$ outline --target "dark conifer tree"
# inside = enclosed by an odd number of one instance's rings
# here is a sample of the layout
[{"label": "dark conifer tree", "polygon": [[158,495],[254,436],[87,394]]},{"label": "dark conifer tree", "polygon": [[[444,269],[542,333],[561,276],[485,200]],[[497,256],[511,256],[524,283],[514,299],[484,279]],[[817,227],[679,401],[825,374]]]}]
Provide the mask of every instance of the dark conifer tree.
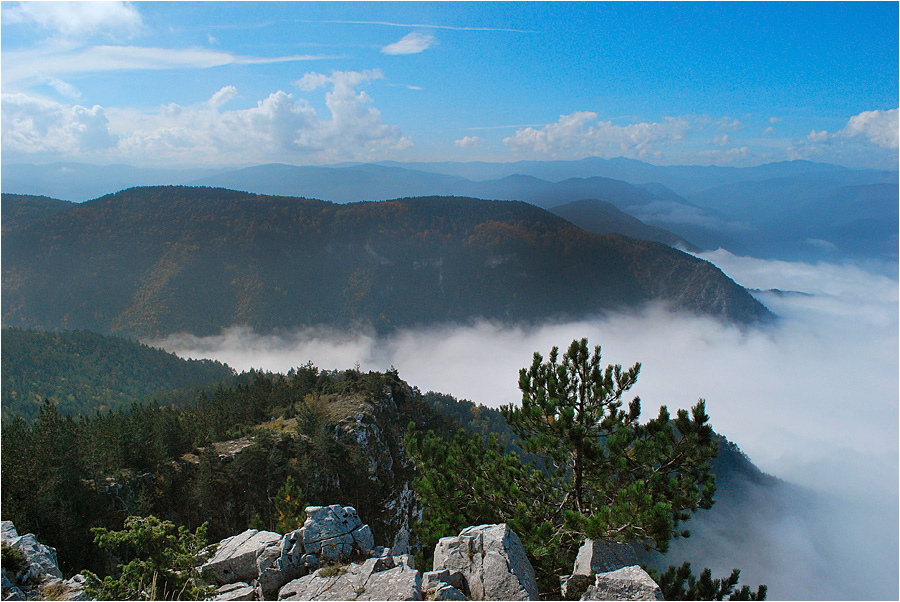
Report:
[{"label": "dark conifer tree", "polygon": [[688,519],[692,510],[712,507],[715,484],[708,463],[716,454],[716,446],[702,399],[690,412],[679,410],[675,419],[671,419],[666,407],[662,405],[658,417],[643,425],[639,423],[640,399],[636,396],[624,410],[622,397],[636,382],[640,369],[639,363],[624,371],[620,365],[600,366],[601,354],[599,345],[590,353],[586,339],[574,340],[559,362],[557,347],[552,349],[547,362],[536,352],[531,367],[520,371],[519,386],[523,394],[521,407],[510,405],[501,408],[503,415],[520,438],[523,450],[550,458],[559,481],[566,483],[566,523],[576,531],[592,538],[613,538],[621,540],[639,540],[664,552],[671,538],[689,534],[676,530],[680,521]]}]

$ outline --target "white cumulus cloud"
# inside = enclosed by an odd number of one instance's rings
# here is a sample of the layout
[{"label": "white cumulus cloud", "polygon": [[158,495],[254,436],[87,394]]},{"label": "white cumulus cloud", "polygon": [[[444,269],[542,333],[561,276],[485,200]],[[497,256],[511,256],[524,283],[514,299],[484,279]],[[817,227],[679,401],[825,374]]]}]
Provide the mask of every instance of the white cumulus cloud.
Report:
[{"label": "white cumulus cloud", "polygon": [[390,55],[403,55],[420,53],[432,46],[437,42],[433,35],[413,32],[408,34],[398,41],[388,45],[382,48],[381,52]]},{"label": "white cumulus cloud", "polygon": [[556,155],[563,153],[578,156],[601,155],[621,155],[639,158],[651,156],[657,146],[683,139],[690,130],[690,125],[685,119],[669,118],[657,123],[635,123],[623,126],[614,124],[610,121],[598,121],[598,113],[582,111],[566,115],[561,115],[558,121],[540,128],[529,127],[517,130],[514,135],[503,139],[505,145],[515,151],[531,151],[537,153]]},{"label": "white cumulus cloud", "polygon": [[1,14],[5,23],[15,23],[33,24],[45,29],[54,30],[68,37],[73,37],[101,32],[134,34],[142,25],[142,19],[138,11],[131,3],[106,1],[92,2],[31,2],[5,3]]},{"label": "white cumulus cloud", "polygon": [[92,154],[115,146],[116,140],[109,130],[107,118],[102,107],[96,105],[90,108],[77,105],[69,106],[47,99],[19,93],[11,93],[0,96],[0,130],[2,134],[2,150],[16,153],[46,155],[87,152]]},{"label": "white cumulus cloud", "polygon": [[383,77],[379,71],[336,72],[329,75],[309,73],[295,83],[302,91],[312,92],[325,87],[325,104],[331,115],[321,117],[306,100],[279,89],[250,107],[229,109],[227,104],[239,95],[236,86],[224,86],[205,101],[191,105],[171,103],[150,111],[124,108],[71,106],[23,93],[3,94],[2,148],[19,159],[52,158],[59,160],[82,160],[87,155],[93,159],[160,164],[227,164],[280,161],[290,158],[318,163],[346,160],[369,160],[412,147],[413,143],[398,127],[384,123],[370,96],[357,88],[362,84]]},{"label": "white cumulus cloud", "polygon": [[885,111],[876,110],[863,112],[850,118],[847,125],[838,135],[848,138],[862,137],[881,147],[889,149],[898,149],[898,137],[898,129],[900,129],[900,121],[898,117],[899,109],[894,109]]},{"label": "white cumulus cloud", "polygon": [[455,140],[454,143],[457,147],[464,148],[475,148],[480,146],[482,142],[481,138],[477,136],[466,136],[461,139]]},{"label": "white cumulus cloud", "polygon": [[807,137],[807,141],[814,143],[826,142],[829,138],[829,134],[826,130],[818,131],[812,130]]}]

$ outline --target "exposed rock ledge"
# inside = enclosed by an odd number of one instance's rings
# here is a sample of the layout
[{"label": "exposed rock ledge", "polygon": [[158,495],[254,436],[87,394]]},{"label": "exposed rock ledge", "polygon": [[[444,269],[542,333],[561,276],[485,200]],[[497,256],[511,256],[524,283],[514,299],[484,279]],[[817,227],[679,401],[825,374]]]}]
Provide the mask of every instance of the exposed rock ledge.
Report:
[{"label": "exposed rock ledge", "polygon": [[[252,529],[224,540],[198,558],[204,580],[219,587],[211,599],[221,601],[250,600],[539,600],[534,572],[518,536],[506,524],[470,526],[454,537],[441,538],[435,550],[433,570],[420,574],[409,554],[394,555],[390,548],[375,546],[371,528],[362,524],[354,507],[334,505],[306,508],[307,519],[302,528],[284,535]],[[587,540],[581,549],[571,575],[560,580],[566,599],[597,600],[663,600],[660,588],[635,562],[634,550],[627,545]],[[2,542],[23,552],[25,563],[15,576],[2,571],[2,600],[50,599],[65,600],[86,600],[80,575],[63,581],[54,549],[39,543],[31,533],[20,537],[11,522],[2,522]]]},{"label": "exposed rock ledge", "polygon": [[[519,538],[506,524],[468,527],[455,537],[442,538],[435,549],[433,570],[423,573],[416,570],[411,555],[393,555],[390,548],[376,547],[369,526],[361,524],[354,508],[334,505],[307,508],[307,520],[302,528],[285,535],[250,530],[221,542],[214,557],[203,563],[205,577],[220,585],[214,600],[539,600],[534,572]],[[582,600],[663,600],[659,587],[636,563],[637,556],[631,546],[587,540],[580,551],[571,576],[562,579],[563,591]]]}]

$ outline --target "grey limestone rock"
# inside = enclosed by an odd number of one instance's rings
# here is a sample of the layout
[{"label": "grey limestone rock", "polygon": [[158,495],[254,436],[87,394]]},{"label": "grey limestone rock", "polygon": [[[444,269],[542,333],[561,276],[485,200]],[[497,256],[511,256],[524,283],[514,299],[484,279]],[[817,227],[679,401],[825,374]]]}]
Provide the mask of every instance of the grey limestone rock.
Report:
[{"label": "grey limestone rock", "polygon": [[564,600],[574,600],[580,598],[585,592],[594,582],[594,577],[590,575],[576,574],[564,577],[560,577],[561,595]]},{"label": "grey limestone rock", "polygon": [[54,600],[74,602],[89,600],[89,598],[84,591],[84,577],[80,575],[76,575],[72,578],[67,580],[51,578],[41,584],[39,590],[41,598],[49,600]]},{"label": "grey limestone rock", "polygon": [[355,509],[348,506],[332,505],[330,506],[311,506],[306,508],[307,518],[301,530],[303,547],[306,552],[317,554],[326,560],[335,561],[352,554],[355,548],[366,556],[374,547],[374,539],[368,526],[362,524]]},{"label": "grey limestone rock", "polygon": [[238,582],[248,582],[258,577],[257,557],[265,550],[271,546],[280,545],[282,536],[273,532],[250,529],[242,533],[221,541],[214,556],[201,566],[201,571],[219,584],[226,584]]},{"label": "grey limestone rock", "polygon": [[644,600],[650,601],[655,600],[664,600],[660,587],[645,571],[638,566],[629,566],[614,571],[597,574],[595,583],[588,588],[580,600],[619,600],[623,601]]},{"label": "grey limestone rock", "polygon": [[613,571],[629,566],[634,566],[640,564],[634,545],[603,539],[596,540],[586,539],[584,543],[579,549],[574,566],[573,575],[588,575]]},{"label": "grey limestone rock", "polygon": [[351,507],[343,507],[339,505],[329,506],[311,506],[306,508],[307,518],[303,527],[303,544],[308,548],[310,544],[347,534],[362,526],[361,522],[355,509]]},{"label": "grey limestone rock", "polygon": [[318,570],[312,574],[290,582],[280,589],[278,600],[421,600],[421,578],[418,572],[403,564],[389,568],[390,560],[383,558],[373,558],[366,561],[363,565],[353,564],[341,567],[330,567]]},{"label": "grey limestone rock", "polygon": [[360,553],[366,556],[373,552],[375,547],[374,542],[374,536],[369,526],[367,525],[363,525],[351,532],[356,547]]},{"label": "grey limestone rock", "polygon": [[465,578],[461,572],[457,571],[452,572],[446,569],[438,571],[431,571],[423,573],[422,578],[422,590],[425,592],[438,589],[443,583],[451,586],[465,594],[468,590],[467,589]]},{"label": "grey limestone rock", "polygon": [[223,585],[216,590],[214,595],[213,600],[218,601],[250,601],[257,600],[257,592],[256,588],[244,582],[237,582],[231,584]]},{"label": "grey limestone rock", "polygon": [[460,591],[456,588],[446,583],[441,583],[439,587],[435,590],[432,598],[431,599],[436,601],[453,600],[468,600],[464,593]]},{"label": "grey limestone rock", "polygon": [[434,571],[446,569],[452,572],[460,572],[465,580],[471,600],[535,600],[539,598],[534,572],[517,535],[505,524],[468,527],[455,537],[441,538],[436,547],[434,557]]},{"label": "grey limestone rock", "polygon": [[53,577],[59,579],[63,577],[58,565],[56,550],[49,546],[39,543],[33,534],[29,533],[11,538],[5,541],[10,546],[22,552],[25,558],[26,564],[18,576],[18,582],[36,584]]},{"label": "grey limestone rock", "polygon": [[11,521],[2,521],[0,524],[0,538],[3,542],[7,542],[8,540],[19,536],[14,525]]}]

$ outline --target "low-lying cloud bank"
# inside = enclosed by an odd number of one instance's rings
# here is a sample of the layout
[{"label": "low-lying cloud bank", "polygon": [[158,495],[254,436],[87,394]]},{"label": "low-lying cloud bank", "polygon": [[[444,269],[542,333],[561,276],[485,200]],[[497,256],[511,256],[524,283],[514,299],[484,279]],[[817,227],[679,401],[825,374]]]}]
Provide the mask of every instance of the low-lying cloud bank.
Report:
[{"label": "low-lying cloud bank", "polygon": [[[898,281],[851,266],[815,265],[737,257],[723,251],[702,255],[749,289],[787,291],[757,293],[758,298],[782,318],[774,326],[744,329],[704,317],[674,313],[658,305],[637,312],[529,327],[501,325],[487,322],[405,330],[381,339],[370,333],[314,329],[263,335],[238,326],[213,337],[173,336],[154,343],[185,357],[214,357],[241,371],[253,367],[282,372],[310,360],[321,368],[398,369],[402,378],[423,390],[436,390],[492,406],[518,401],[517,376],[536,350],[546,356],[553,344],[564,348],[573,338],[588,337],[591,343],[603,345],[604,362],[628,365],[640,360],[643,368],[634,392],[642,397],[645,418],[665,403],[672,411],[705,398],[714,429],[735,441],[762,470],[827,496],[815,510],[816,521],[789,516],[752,527],[771,531],[757,534],[758,545],[777,548],[760,550],[736,549],[734,566],[743,568],[747,582],[768,582],[772,598],[896,598],[898,589]],[[785,561],[772,565],[771,558],[793,557],[796,567]],[[815,584],[791,575],[815,576]]]}]

